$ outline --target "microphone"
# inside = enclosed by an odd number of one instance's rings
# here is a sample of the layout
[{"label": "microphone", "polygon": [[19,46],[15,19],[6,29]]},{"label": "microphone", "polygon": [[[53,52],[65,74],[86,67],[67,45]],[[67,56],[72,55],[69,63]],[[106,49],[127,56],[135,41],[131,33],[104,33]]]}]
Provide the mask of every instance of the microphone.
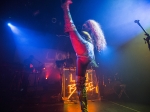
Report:
[{"label": "microphone", "polygon": [[138,23],[139,23],[140,20],[136,20],[133,22]]}]

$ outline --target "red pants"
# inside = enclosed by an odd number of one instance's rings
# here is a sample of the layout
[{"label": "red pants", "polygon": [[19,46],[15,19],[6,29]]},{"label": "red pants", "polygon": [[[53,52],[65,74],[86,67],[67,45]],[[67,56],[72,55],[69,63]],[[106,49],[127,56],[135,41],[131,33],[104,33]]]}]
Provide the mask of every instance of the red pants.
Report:
[{"label": "red pants", "polygon": [[69,31],[71,41],[74,49],[77,55],[76,66],[76,74],[77,76],[81,76],[84,77],[86,72],[87,67],[90,62],[90,60],[86,54],[87,50],[88,50],[85,45],[85,41],[77,31],[71,31],[70,33]]}]

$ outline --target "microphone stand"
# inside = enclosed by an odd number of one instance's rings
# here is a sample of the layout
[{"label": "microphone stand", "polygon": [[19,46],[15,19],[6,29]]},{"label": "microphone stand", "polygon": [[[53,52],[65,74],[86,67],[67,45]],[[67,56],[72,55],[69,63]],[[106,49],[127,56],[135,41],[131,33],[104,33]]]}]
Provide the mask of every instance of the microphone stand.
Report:
[{"label": "microphone stand", "polygon": [[150,36],[144,29],[139,22],[139,20],[135,20],[134,22],[138,24],[142,29],[145,33],[145,35],[148,37],[144,38],[143,38],[145,42],[145,45],[147,42],[149,50],[150,50],[150,44],[149,39],[150,41]]}]

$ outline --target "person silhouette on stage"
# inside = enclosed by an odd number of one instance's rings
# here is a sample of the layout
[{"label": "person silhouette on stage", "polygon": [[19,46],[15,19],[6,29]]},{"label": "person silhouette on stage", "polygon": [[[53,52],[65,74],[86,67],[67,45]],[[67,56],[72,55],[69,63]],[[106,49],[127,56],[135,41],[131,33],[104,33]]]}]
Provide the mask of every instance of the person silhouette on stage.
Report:
[{"label": "person silhouette on stage", "polygon": [[64,14],[65,28],[65,32],[69,34],[71,42],[76,53],[77,58],[76,61],[76,86],[78,94],[81,107],[82,112],[88,112],[87,105],[87,100],[86,89],[85,85],[86,79],[85,75],[87,67],[89,63],[93,63],[96,67],[97,65],[95,61],[94,46],[99,52],[105,49],[106,45],[106,41],[102,30],[100,26],[96,21],[92,20],[88,20],[83,24],[81,33],[80,35],[76,28],[76,27],[74,24],[71,16],[69,7],[72,2],[71,0],[66,0],[66,2],[62,4],[62,6]]}]

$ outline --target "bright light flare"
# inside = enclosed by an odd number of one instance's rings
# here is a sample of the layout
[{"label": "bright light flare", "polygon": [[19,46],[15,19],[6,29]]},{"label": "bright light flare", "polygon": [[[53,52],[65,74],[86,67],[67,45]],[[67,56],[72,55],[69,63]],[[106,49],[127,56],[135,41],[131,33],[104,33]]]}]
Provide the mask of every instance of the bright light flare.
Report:
[{"label": "bright light flare", "polygon": [[18,27],[16,27],[10,23],[6,24],[11,28],[12,32],[16,33],[14,34],[19,34],[19,30],[16,28]]},{"label": "bright light flare", "polygon": [[11,23],[6,24],[10,27],[12,26]]}]

